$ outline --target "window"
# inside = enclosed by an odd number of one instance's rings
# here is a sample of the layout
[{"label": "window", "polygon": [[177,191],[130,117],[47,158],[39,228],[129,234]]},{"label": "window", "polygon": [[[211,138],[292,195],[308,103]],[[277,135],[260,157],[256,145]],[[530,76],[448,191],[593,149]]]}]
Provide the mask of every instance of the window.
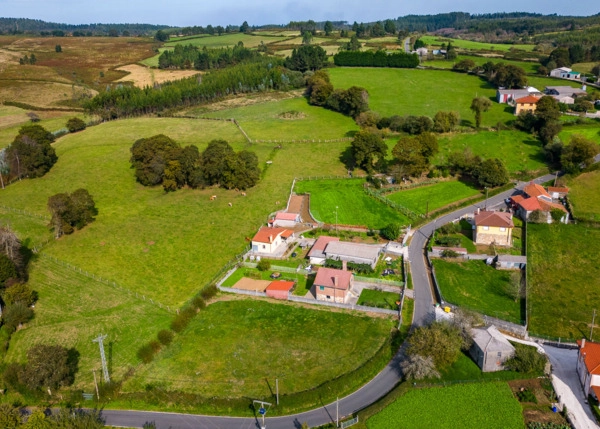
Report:
[{"label": "window", "polygon": [[502,357],[502,353],[500,352],[498,352],[498,358]]},{"label": "window", "polygon": [[487,231],[488,229],[489,231],[489,226],[483,226],[483,230]]},{"label": "window", "polygon": [[500,231],[503,232],[507,231],[506,230],[506,228],[504,227],[500,227]]},{"label": "window", "polygon": [[262,247],[264,249],[266,249],[266,245],[263,244]]},{"label": "window", "polygon": [[332,298],[330,296],[326,296],[326,297],[328,300]]},{"label": "window", "polygon": [[319,286],[319,290],[323,291],[325,289],[324,286]]}]

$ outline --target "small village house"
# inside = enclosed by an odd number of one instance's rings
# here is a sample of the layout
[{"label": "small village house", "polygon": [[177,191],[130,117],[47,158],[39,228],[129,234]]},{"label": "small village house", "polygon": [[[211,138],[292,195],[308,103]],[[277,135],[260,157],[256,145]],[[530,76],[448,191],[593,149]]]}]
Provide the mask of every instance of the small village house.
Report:
[{"label": "small village house", "polygon": [[330,302],[345,303],[347,295],[353,284],[353,277],[352,273],[348,271],[329,268],[319,268],[314,281],[315,295],[317,300]]},{"label": "small village house", "polygon": [[515,110],[514,115],[518,115],[523,112],[535,113],[539,99],[539,98],[532,95],[529,95],[524,97],[516,99],[515,104]]},{"label": "small village house", "polygon": [[252,252],[259,254],[275,254],[277,250],[281,245],[285,245],[292,236],[293,238],[293,231],[284,228],[268,227],[262,226],[252,239]]},{"label": "small village house", "polygon": [[335,241],[339,241],[339,237],[320,236],[315,242],[307,255],[311,264],[318,265],[324,265],[326,260],[325,249],[330,242]]},{"label": "small village house", "polygon": [[271,298],[287,300],[290,294],[295,286],[295,282],[291,281],[277,280],[270,283],[265,290],[266,296]]},{"label": "small village house", "polygon": [[324,251],[327,259],[339,260],[359,264],[366,264],[370,266],[374,269],[377,263],[379,257],[382,251],[382,246],[338,241],[330,241],[327,245]]},{"label": "small village house", "polygon": [[503,370],[505,362],[514,355],[515,349],[505,337],[493,325],[486,328],[477,328],[472,330],[473,343],[469,351],[471,356],[483,372],[491,372]]},{"label": "small village house", "polygon": [[504,212],[490,211],[480,211],[474,215],[474,222],[473,241],[477,244],[486,244],[484,245],[494,244],[502,246],[512,246],[512,232],[514,225],[512,218],[512,214]]},{"label": "small village house", "polygon": [[561,204],[555,201],[566,196],[568,192],[568,188],[556,187],[551,188],[552,195],[539,185],[532,182],[523,188],[524,195],[517,195],[510,198],[512,206],[517,216],[524,220],[528,220],[531,213],[538,210],[542,212],[546,215],[546,223],[553,223],[552,212],[554,209],[563,213],[559,221],[566,224],[569,220],[569,213],[565,207]]},{"label": "small village house", "polygon": [[573,98],[577,98],[579,96],[584,96],[588,94],[585,88],[574,88],[570,86],[547,86],[543,92],[547,95],[553,96],[554,98],[568,96]]},{"label": "small village house", "polygon": [[600,343],[583,340],[577,341],[578,347],[578,356],[576,370],[586,397],[591,394],[597,398],[595,399],[600,399]]},{"label": "small village house", "polygon": [[581,73],[573,70],[567,67],[559,67],[561,68],[557,68],[550,71],[550,76],[552,77],[556,77],[566,79],[580,79],[581,75]]},{"label": "small village house", "polygon": [[281,212],[277,212],[274,218],[269,222],[272,226],[277,227],[292,228],[298,225],[301,221],[300,215],[297,213]]},{"label": "small village house", "polygon": [[496,95],[497,102],[501,104],[512,102],[520,98],[531,96],[541,97],[543,94],[538,90],[534,87],[529,87],[521,89],[498,89]]}]

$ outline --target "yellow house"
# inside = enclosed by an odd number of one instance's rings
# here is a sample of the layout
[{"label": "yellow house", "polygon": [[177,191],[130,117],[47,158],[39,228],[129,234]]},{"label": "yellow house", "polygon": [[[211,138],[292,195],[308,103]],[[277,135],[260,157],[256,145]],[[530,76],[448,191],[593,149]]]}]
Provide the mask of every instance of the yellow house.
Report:
[{"label": "yellow house", "polygon": [[537,105],[539,98],[529,95],[530,96],[523,97],[515,100],[515,115],[519,115],[523,111],[527,112],[528,111],[531,113],[535,113]]},{"label": "yellow house", "polygon": [[473,239],[476,244],[494,244],[502,246],[512,246],[512,230],[514,226],[512,219],[512,214],[504,212],[486,211],[481,211],[475,214],[474,221],[474,234]]}]

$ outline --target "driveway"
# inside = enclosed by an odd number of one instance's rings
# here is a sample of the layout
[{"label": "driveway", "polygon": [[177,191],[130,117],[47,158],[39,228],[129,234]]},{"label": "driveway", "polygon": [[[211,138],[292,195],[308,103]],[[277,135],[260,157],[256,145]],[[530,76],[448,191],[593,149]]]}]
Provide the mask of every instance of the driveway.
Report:
[{"label": "driveway", "polygon": [[599,426],[595,423],[595,419],[586,401],[576,370],[577,356],[577,350],[565,349],[544,345],[543,347],[550,360],[553,369],[552,378],[553,384],[560,403],[566,405],[570,419],[576,429],[597,429]]}]

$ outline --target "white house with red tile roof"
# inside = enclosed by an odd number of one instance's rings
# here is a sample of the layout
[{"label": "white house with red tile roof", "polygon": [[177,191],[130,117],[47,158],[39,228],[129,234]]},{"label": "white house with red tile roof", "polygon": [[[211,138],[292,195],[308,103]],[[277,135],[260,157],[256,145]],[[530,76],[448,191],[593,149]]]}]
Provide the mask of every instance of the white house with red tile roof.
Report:
[{"label": "white house with red tile roof", "polygon": [[320,265],[324,265],[326,258],[325,249],[330,242],[335,241],[339,241],[339,237],[321,236],[315,241],[312,247],[308,254],[309,260],[311,264]]},{"label": "white house with red tile roof", "polygon": [[314,282],[315,294],[317,300],[330,302],[345,303],[347,295],[353,284],[353,276],[351,272],[342,270],[322,267],[318,269]]},{"label": "white house with red tile roof", "polygon": [[564,198],[568,193],[570,188],[566,187],[548,187],[548,192],[553,199],[556,200],[560,198]]},{"label": "white house with red tile roof", "polygon": [[287,227],[292,228],[302,221],[301,220],[300,215],[297,213],[281,212],[277,212],[275,216],[269,223],[276,227]]},{"label": "white house with red tile roof", "polygon": [[520,195],[514,196],[510,198],[513,207],[520,218],[524,220],[528,219],[532,212],[538,210],[544,212],[548,223],[554,222],[551,214],[553,210],[558,210],[564,213],[560,220],[561,223],[568,223],[569,218],[569,214],[566,208],[561,204],[553,201],[569,192],[567,188],[549,188],[550,194],[540,185],[532,182],[523,188],[525,196]]},{"label": "white house with red tile roof", "polygon": [[578,351],[577,370],[582,386],[587,398],[591,390],[596,397],[596,398],[600,400],[600,344],[583,339],[577,342],[579,347]]},{"label": "white house with red tile roof", "polygon": [[512,230],[514,226],[512,219],[512,214],[506,212],[490,211],[480,211],[474,215],[474,222],[473,241],[477,244],[493,244],[504,246],[512,246]]},{"label": "white house with red tile roof", "polygon": [[545,200],[552,203],[552,198],[550,194],[541,186],[532,182],[531,182],[523,188],[523,192],[530,198],[535,198]]},{"label": "white house with red tile roof", "polygon": [[293,231],[284,228],[268,227],[261,227],[252,240],[252,252],[259,254],[275,254],[278,248],[283,245],[286,245],[290,237],[293,237]]}]

